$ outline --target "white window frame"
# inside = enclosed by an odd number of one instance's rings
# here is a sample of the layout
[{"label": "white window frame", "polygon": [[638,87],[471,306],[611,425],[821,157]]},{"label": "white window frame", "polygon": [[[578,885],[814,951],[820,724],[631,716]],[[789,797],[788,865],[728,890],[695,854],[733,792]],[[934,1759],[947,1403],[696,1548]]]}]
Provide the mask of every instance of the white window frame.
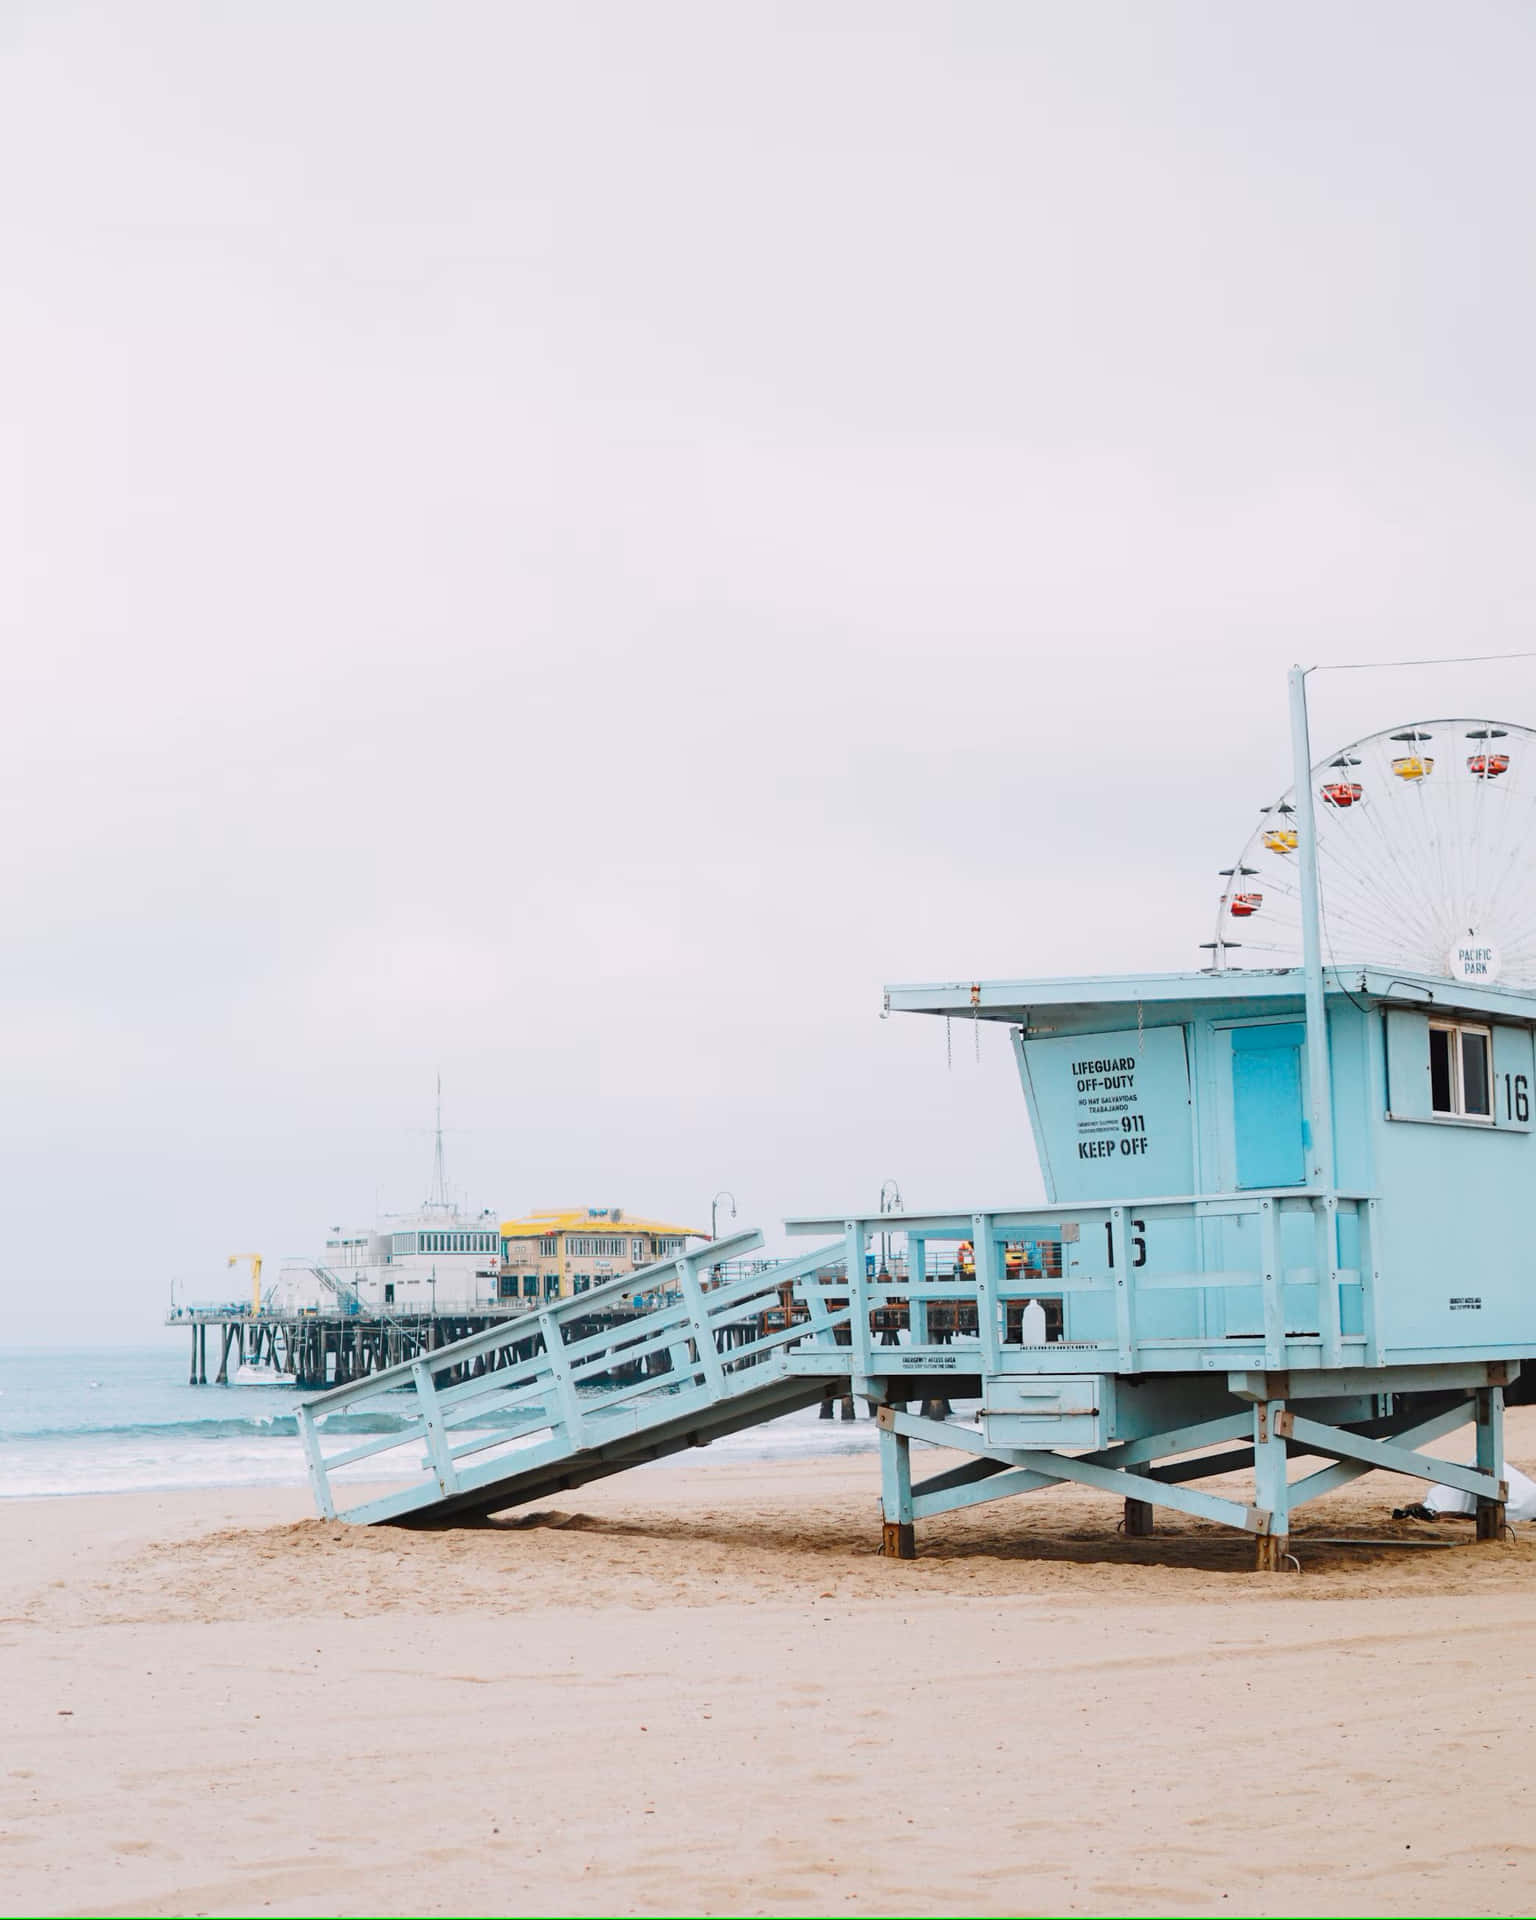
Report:
[{"label": "white window frame", "polygon": [[[1492,1030],[1490,1026],[1474,1022],[1433,1019],[1429,1021],[1429,1033],[1443,1032],[1449,1036],[1449,1056],[1452,1106],[1449,1110],[1434,1107],[1433,1080],[1431,1076],[1430,1109],[1432,1118],[1461,1121],[1468,1124],[1491,1126],[1495,1124],[1495,1083]],[[1489,1110],[1485,1113],[1468,1111],[1465,1102],[1466,1092],[1462,1053],[1462,1035],[1471,1033],[1480,1036],[1485,1045],[1486,1083]]]}]

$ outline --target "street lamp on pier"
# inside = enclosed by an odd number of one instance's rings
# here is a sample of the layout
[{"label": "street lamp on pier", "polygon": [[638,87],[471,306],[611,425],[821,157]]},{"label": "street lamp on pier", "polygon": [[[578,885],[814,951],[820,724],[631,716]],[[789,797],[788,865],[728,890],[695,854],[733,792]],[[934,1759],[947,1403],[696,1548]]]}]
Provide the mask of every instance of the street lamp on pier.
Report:
[{"label": "street lamp on pier", "polygon": [[[879,1210],[882,1215],[900,1212],[904,1205],[898,1184],[893,1178],[883,1181],[880,1191]],[[886,1232],[882,1232],[881,1240],[882,1246],[881,1269],[887,1275],[890,1271],[890,1235]]]},{"label": "street lamp on pier", "polygon": [[[736,1199],[733,1193],[728,1190],[721,1190],[713,1196],[711,1203],[711,1232],[710,1237],[712,1242],[718,1238],[717,1227],[717,1213],[720,1202],[724,1200],[730,1202],[730,1218],[736,1218]],[[718,1263],[712,1270],[712,1278],[715,1284],[719,1283],[720,1269]]]}]

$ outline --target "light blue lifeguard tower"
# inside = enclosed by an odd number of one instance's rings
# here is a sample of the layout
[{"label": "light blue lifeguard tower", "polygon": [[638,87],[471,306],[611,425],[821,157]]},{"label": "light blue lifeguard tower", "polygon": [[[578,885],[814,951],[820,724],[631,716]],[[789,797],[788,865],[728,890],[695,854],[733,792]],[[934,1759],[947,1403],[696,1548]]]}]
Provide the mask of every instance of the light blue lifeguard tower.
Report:
[{"label": "light blue lifeguard tower", "polygon": [[[1211,967],[1187,974],[889,987],[887,1009],[1008,1026],[1048,1202],[963,1212],[862,1214],[787,1223],[821,1243],[800,1260],[750,1264],[762,1236],[742,1234],[310,1400],[300,1418],[320,1510],[360,1521],[429,1522],[508,1508],[850,1390],[870,1402],[879,1421],[885,1551],[910,1558],[922,1518],[1070,1482],[1122,1497],[1128,1534],[1151,1532],[1159,1505],[1252,1533],[1260,1569],[1284,1565],[1293,1510],[1379,1467],[1474,1495],[1479,1539],[1503,1537],[1502,1392],[1536,1348],[1536,1274],[1528,1236],[1536,1011],[1536,906],[1510,878],[1536,780],[1536,735],[1492,721],[1429,721],[1366,740],[1313,767],[1300,671],[1291,677],[1297,783],[1266,815],[1223,888]],[[589,1333],[593,1306],[663,1286],[665,1303],[615,1328]],[[1462,1465],[1420,1450],[1471,1421],[1476,1464]],[[395,1432],[356,1438],[355,1413],[399,1408],[401,1387],[413,1395]],[[914,1482],[913,1441],[960,1452],[961,1462]],[[401,1481],[348,1507],[338,1497],[362,1474]],[[1251,1498],[1192,1484],[1251,1468]],[[981,1401],[976,1419],[938,1417],[964,1400]]]}]

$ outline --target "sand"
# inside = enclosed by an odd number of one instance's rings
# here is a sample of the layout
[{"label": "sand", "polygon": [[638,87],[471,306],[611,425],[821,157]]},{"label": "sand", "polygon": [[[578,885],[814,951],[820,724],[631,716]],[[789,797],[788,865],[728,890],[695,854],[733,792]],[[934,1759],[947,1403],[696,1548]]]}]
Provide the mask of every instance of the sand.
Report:
[{"label": "sand", "polygon": [[[1536,1904],[1536,1528],[1514,1545],[1475,1546],[1466,1527],[1391,1522],[1413,1484],[1374,1475],[1301,1516],[1298,1575],[1256,1576],[1248,1542],[1169,1516],[1151,1541],[1126,1541],[1109,1498],[1054,1491],[921,1526],[915,1564],[880,1560],[873,1457],[766,1466],[706,1454],[583,1489],[528,1521],[438,1534],[352,1529],[311,1519],[301,1490],[128,1496],[0,1504],[0,1909],[8,1913],[819,1912],[1530,1913]],[[1509,1458],[1536,1469],[1536,1409],[1510,1415]],[[1324,1545],[1327,1534],[1403,1540],[1375,1550]]]}]

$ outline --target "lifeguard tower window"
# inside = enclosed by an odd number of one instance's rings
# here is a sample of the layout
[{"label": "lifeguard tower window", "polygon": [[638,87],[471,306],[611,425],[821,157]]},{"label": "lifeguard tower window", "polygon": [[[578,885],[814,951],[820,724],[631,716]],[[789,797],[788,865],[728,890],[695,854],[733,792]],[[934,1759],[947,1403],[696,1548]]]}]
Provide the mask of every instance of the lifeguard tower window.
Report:
[{"label": "lifeguard tower window", "polygon": [[1431,1022],[1429,1029],[1429,1050],[1431,1109],[1433,1113],[1472,1119],[1492,1120],[1490,1056],[1492,1035],[1486,1027]]}]

